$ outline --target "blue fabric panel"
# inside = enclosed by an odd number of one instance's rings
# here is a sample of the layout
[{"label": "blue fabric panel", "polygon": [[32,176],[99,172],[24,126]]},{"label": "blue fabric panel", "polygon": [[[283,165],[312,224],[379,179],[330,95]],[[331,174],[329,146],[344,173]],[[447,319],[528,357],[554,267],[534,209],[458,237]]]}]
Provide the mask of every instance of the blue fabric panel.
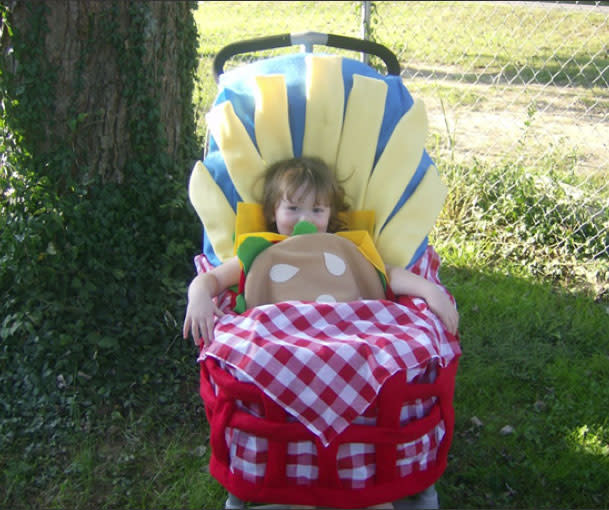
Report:
[{"label": "blue fabric panel", "polygon": [[[302,151],[306,113],[306,53],[295,53],[257,61],[226,72],[220,76],[219,91],[214,104],[230,101],[237,116],[241,121],[255,146],[254,114],[255,110],[255,76],[262,75],[281,74],[285,76],[288,98],[289,120],[294,156],[302,156]],[[413,106],[413,99],[399,76],[384,76],[366,64],[353,59],[343,58],[342,65],[344,90],[346,103],[353,85],[353,75],[357,74],[386,81],[388,87],[384,115],[378,140],[370,140],[370,144],[375,144],[375,165],[386,146],[396,125],[402,117]],[[210,134],[207,153],[204,163],[224,193],[234,210],[241,199],[231,182],[224,162],[216,143]],[[397,211],[412,194],[423,177],[432,161],[425,150],[418,167],[411,181],[407,186],[391,216]],[[203,239],[203,252],[212,263],[220,263],[205,233]],[[426,238],[413,257],[411,265],[417,260],[427,246]]]},{"label": "blue fabric panel", "polygon": [[388,85],[388,90],[383,121],[377,144],[377,149],[375,159],[376,164],[385,147],[396,125],[406,112],[410,110],[414,102],[410,94],[404,86],[400,77],[396,76],[389,76],[384,79]]},{"label": "blue fabric panel", "polygon": [[417,168],[411,179],[407,185],[404,191],[393,210],[388,217],[385,223],[381,228],[381,230],[411,196],[414,192],[425,175],[428,169],[433,162],[426,151],[424,149],[421,159]]},{"label": "blue fabric panel", "polygon": [[[304,54],[294,54],[258,61],[230,71],[221,75],[220,80],[220,87],[225,90],[229,89],[239,93],[249,95],[250,105],[244,102],[247,107],[242,109],[242,104],[236,104],[232,97],[226,98],[220,93],[214,104],[218,104],[227,99],[231,100],[238,116],[243,121],[244,117],[250,115],[249,123],[253,123],[255,80],[255,76],[264,75],[283,74],[285,77],[288,96],[288,102],[290,126],[293,143],[293,152],[296,157],[301,156],[303,139],[306,108],[306,64]],[[254,132],[247,129],[254,142]]]},{"label": "blue fabric panel", "polygon": [[231,206],[236,210],[236,203],[242,199],[233,185],[225,163],[223,157],[219,151],[212,152],[210,151],[205,159],[204,163],[214,180],[222,190]]},{"label": "blue fabric panel", "polygon": [[210,263],[216,266],[220,265],[221,261],[220,260],[215,253],[207,235],[206,235],[204,230],[203,235],[203,252],[206,257]]},{"label": "blue fabric panel", "polygon": [[426,236],[419,247],[418,247],[410,261],[406,266],[406,268],[409,268],[413,266],[423,254],[427,248],[428,244],[428,237]]}]

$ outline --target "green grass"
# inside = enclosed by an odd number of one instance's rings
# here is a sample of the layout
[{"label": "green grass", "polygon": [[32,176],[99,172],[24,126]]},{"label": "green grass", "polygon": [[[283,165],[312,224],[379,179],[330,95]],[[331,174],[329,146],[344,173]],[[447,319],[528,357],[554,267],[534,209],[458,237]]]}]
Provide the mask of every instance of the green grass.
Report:
[{"label": "green grass", "polygon": [[505,273],[573,290],[583,290],[595,296],[605,291],[609,275],[609,264],[607,258],[607,229],[609,225],[609,190],[599,185],[594,176],[584,178],[573,173],[571,157],[546,158],[534,168],[506,161],[498,165],[475,164],[472,168],[448,162],[440,167],[450,192],[433,235],[433,243],[444,256],[447,263],[460,267],[481,269],[496,268]]},{"label": "green grass", "polygon": [[[460,306],[463,355],[457,377],[455,403],[457,420],[448,468],[438,484],[442,505],[447,508],[603,508],[609,498],[609,425],[606,412],[609,389],[605,383],[609,374],[609,342],[605,333],[609,327],[608,303],[595,303],[589,295],[559,290],[554,286],[489,270],[471,269],[445,263],[442,272],[443,281],[452,289]],[[189,419],[158,420],[154,404],[146,413],[124,418],[116,413],[54,455],[21,461],[18,451],[0,453],[4,492],[0,506],[14,508],[220,508],[226,492],[207,474],[207,428],[199,405],[186,393],[175,396],[182,403]],[[515,429],[509,436],[500,433],[507,424]],[[474,417],[481,421],[481,427],[471,422]]]},{"label": "green grass", "polygon": [[[604,70],[605,82],[609,76],[609,58],[603,50],[606,40],[601,36],[606,30],[606,14],[588,9],[565,13],[564,9],[531,8],[531,6],[514,6],[499,2],[409,2],[408,7],[399,2],[378,2],[378,19],[375,26],[378,39],[391,48],[409,66],[423,65],[427,67],[453,65],[458,69],[483,71],[486,76],[500,73],[507,79],[518,77],[518,84],[533,79],[536,83],[575,84],[587,87],[598,74],[598,70]],[[589,65],[590,55],[594,55],[598,68]],[[477,78],[474,74],[465,73],[464,78]]]},{"label": "green grass", "polygon": [[[500,72],[506,80],[518,76],[517,82],[553,83],[558,85],[571,84],[590,87],[601,72],[605,83],[609,80],[609,57],[605,50],[606,38],[602,37],[607,27],[606,14],[597,10],[583,9],[566,13],[563,9],[540,9],[523,6],[502,5],[498,2],[378,2],[372,16],[372,30],[376,39],[391,49],[405,66],[422,66],[427,69],[450,65],[463,81],[479,80],[481,75],[494,76]],[[202,2],[196,14],[201,33],[202,73],[209,77],[209,64],[219,49],[230,42],[265,35],[311,30],[359,37],[360,6],[353,2],[213,2]],[[599,93],[607,97],[602,82],[596,84]]]},{"label": "green grass", "polygon": [[[609,391],[605,383],[609,368],[609,344],[606,333],[609,321],[606,304],[594,304],[588,296],[558,291],[550,286],[501,274],[462,269],[448,268],[444,279],[453,289],[463,317],[461,332],[464,353],[457,378],[455,401],[457,417],[456,431],[447,472],[439,484],[446,507],[471,508],[576,508],[580,507],[601,508],[609,501],[609,423],[605,409]],[[502,435],[501,430],[508,425],[514,428],[513,434]],[[475,417],[483,424],[479,427],[471,419]]]},{"label": "green grass", "polygon": [[[460,310],[463,353],[455,386],[456,428],[447,471],[437,484],[443,508],[608,508],[609,496],[609,385],[609,300],[606,292],[609,273],[606,252],[608,217],[606,175],[584,179],[574,173],[571,155],[555,152],[534,167],[508,157],[497,167],[478,162],[467,169],[447,159],[438,161],[451,192],[432,240],[443,258],[442,279],[456,297]],[[0,452],[0,508],[221,508],[226,492],[208,473],[207,427],[195,388],[197,371],[194,363],[180,368],[180,375],[193,382],[180,390],[170,406],[149,395],[149,404],[127,414],[119,407],[97,415],[67,442],[40,445],[15,443],[10,450]],[[558,28],[549,39],[535,28],[536,18],[497,4],[492,9],[471,1],[447,11],[446,3],[408,3],[408,9],[395,2],[380,2],[377,38],[398,52],[410,66],[457,63],[465,70],[488,64],[485,54],[463,52],[463,38],[474,48],[503,48],[506,63],[525,62],[538,67],[554,54],[561,62],[578,53],[580,40],[590,40],[595,49],[607,43],[594,35],[603,19],[577,12],[568,19],[583,32],[578,38],[571,37],[571,28],[556,11],[547,14],[546,22]],[[196,14],[202,34],[200,44],[201,65],[195,105],[199,114],[199,129],[204,130],[203,115],[217,92],[210,73],[212,56],[227,42],[270,33],[311,30],[357,35],[358,11],[350,2],[230,2],[204,2]],[[585,87],[590,77],[570,63],[561,69],[559,79],[571,79]],[[443,85],[442,95],[455,103],[464,100],[459,91]],[[430,30],[418,30],[418,17],[423,7],[430,18]],[[498,26],[496,19],[502,19],[501,29],[489,37],[484,26]],[[582,195],[575,201],[564,184],[576,186]],[[485,100],[474,92],[464,99],[471,104]],[[606,70],[607,58],[601,51],[597,65]],[[480,16],[477,25],[468,22],[473,11]],[[536,79],[547,82],[548,73],[540,73]],[[501,434],[508,424],[514,432]],[[497,73],[502,62],[488,71]]]},{"label": "green grass", "polygon": [[[63,454],[39,459],[37,464],[25,462],[3,466],[5,492],[0,500],[0,506],[4,508],[83,508],[219,508],[225,492],[211,478],[207,470],[208,457],[205,422],[200,420],[174,427],[155,427],[154,420],[146,419],[117,425],[105,424],[115,432],[108,434],[98,430],[68,446]],[[52,475],[41,477],[41,470]]]}]

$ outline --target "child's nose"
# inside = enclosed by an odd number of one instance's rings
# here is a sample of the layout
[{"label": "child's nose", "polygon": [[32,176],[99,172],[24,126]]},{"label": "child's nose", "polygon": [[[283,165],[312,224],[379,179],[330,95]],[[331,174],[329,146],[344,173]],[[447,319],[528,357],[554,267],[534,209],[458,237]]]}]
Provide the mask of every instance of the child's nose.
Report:
[{"label": "child's nose", "polygon": [[299,221],[310,221],[311,216],[309,212],[307,211],[303,211],[300,216]]}]

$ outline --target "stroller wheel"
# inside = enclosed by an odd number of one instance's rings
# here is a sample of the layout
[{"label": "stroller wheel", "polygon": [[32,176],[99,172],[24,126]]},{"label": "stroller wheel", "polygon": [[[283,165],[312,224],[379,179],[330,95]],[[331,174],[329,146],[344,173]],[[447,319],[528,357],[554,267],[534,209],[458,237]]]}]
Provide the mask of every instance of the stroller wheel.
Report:
[{"label": "stroller wheel", "polygon": [[225,510],[244,510],[246,507],[244,501],[234,495],[229,493],[226,501],[224,507]]}]

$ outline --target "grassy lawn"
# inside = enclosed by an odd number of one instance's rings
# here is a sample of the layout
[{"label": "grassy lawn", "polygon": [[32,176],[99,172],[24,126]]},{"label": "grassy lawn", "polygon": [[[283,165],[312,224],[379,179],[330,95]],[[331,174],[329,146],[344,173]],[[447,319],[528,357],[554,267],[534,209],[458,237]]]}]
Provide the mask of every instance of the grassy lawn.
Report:
[{"label": "grassy lawn", "polygon": [[[507,78],[518,76],[518,84],[532,80],[538,83],[589,85],[598,72],[589,62],[589,55],[580,53],[584,44],[590,54],[598,56],[597,64],[605,71],[609,59],[603,49],[606,42],[602,36],[606,28],[606,13],[584,9],[570,11],[557,7],[523,5],[516,6],[503,2],[410,2],[407,8],[399,2],[378,2],[376,31],[380,40],[394,51],[408,65],[418,65],[430,68],[454,65],[455,72],[462,73],[466,81],[480,80],[481,70],[483,76],[501,73]],[[424,27],[421,26],[421,19],[425,20]]]},{"label": "grassy lawn", "polygon": [[[448,159],[437,161],[451,192],[432,240],[443,259],[442,279],[458,300],[461,317],[462,358],[456,382],[456,430],[447,470],[437,485],[442,508],[609,508],[609,312],[607,242],[609,191],[593,179],[584,180],[573,174],[571,159],[558,155],[533,168],[514,163],[507,153],[500,168],[481,162],[466,170]],[[198,374],[193,359],[180,364],[180,375],[186,382],[170,404],[142,394],[139,406],[128,413],[117,407],[99,415],[69,440],[41,445],[15,443],[9,450],[0,452],[0,508],[222,508],[226,491],[207,473],[207,426],[196,386]],[[229,11],[224,2],[204,2],[196,15],[201,31],[201,79],[195,99],[202,134],[204,130],[203,115],[216,93],[210,70],[213,57],[226,42],[271,33],[310,30],[356,35],[359,13],[353,2],[234,2]],[[456,19],[447,19],[441,2],[424,4],[435,24],[429,32],[415,31],[418,2],[406,10],[394,2],[379,3],[378,37],[412,66],[443,64],[448,58],[439,41],[448,34],[457,39],[467,29],[473,47],[485,38],[485,3],[467,2],[456,11]],[[546,50],[565,59],[578,50],[570,28],[557,13],[547,13],[546,23],[556,24],[555,40],[541,40],[532,17],[515,16],[512,7],[488,7],[490,14],[506,20],[491,41],[504,52],[505,62],[493,61],[509,73],[511,63],[524,58],[543,66]],[[462,51],[451,56],[465,70],[489,63]],[[592,39],[600,21],[584,12],[574,14],[573,24],[581,18]],[[569,64],[560,69],[559,79],[585,80],[587,75]],[[472,10],[481,16],[479,25],[465,27],[464,21]],[[388,19],[396,20],[398,9],[404,32],[391,31]],[[567,191],[570,184],[582,193],[576,201]],[[608,66],[606,53],[599,55],[598,66]],[[447,96],[460,93],[443,84]]]},{"label": "grassy lawn", "polygon": [[[442,280],[454,291],[462,316],[461,336],[464,353],[457,377],[455,401],[457,421],[447,471],[437,484],[443,508],[605,508],[609,497],[609,425],[606,411],[609,389],[605,383],[609,374],[609,342],[603,333],[609,326],[607,303],[595,303],[590,296],[558,290],[553,286],[488,270],[468,269],[466,260],[445,261]],[[38,457],[38,462],[22,461],[17,451],[0,453],[4,492],[0,506],[14,508],[221,508],[226,492],[207,472],[207,427],[192,386],[176,397],[176,404],[182,404],[183,414],[159,420],[155,406],[131,416],[112,415],[59,451]],[[192,366],[183,369],[195,380],[196,372]]]},{"label": "grassy lawn", "polygon": [[443,505],[449,508],[542,508],[577,507],[600,508],[609,501],[608,483],[609,469],[609,424],[604,409],[609,393],[604,382],[609,372],[608,343],[601,333],[609,325],[607,311],[584,296],[558,292],[549,286],[500,274],[448,267],[445,278],[454,290],[463,318],[461,333],[464,353],[457,378],[455,402],[457,416],[456,431],[447,472],[439,484]]}]

